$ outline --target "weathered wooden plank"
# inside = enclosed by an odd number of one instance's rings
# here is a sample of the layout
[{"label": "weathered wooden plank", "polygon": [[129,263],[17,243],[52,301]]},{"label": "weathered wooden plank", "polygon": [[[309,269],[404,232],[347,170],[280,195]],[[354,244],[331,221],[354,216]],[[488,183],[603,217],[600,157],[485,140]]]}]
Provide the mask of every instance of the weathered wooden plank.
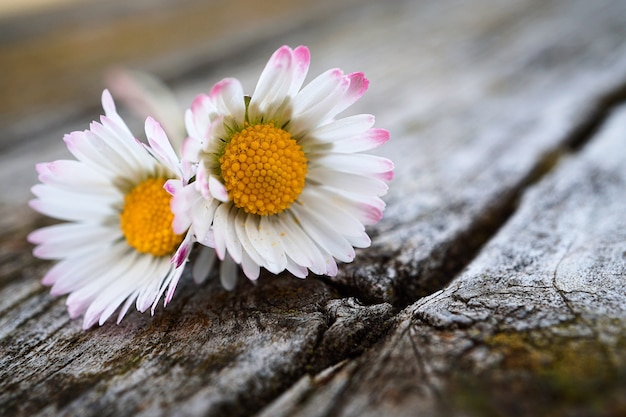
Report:
[{"label": "weathered wooden plank", "polygon": [[519,210],[483,249],[478,256],[447,288],[415,303],[401,313],[391,336],[363,356],[318,379],[305,377],[260,415],[267,416],[399,416],[422,415],[436,416],[489,415],[580,415],[617,416],[626,413],[626,290],[626,197],[626,107],[621,107],[610,122],[580,154],[563,158],[554,171],[525,194]]},{"label": "weathered wooden plank", "polygon": [[[374,247],[361,253],[353,265],[344,265],[336,282],[263,276],[257,288],[242,280],[235,293],[226,293],[213,281],[199,288],[184,279],[171,305],[154,317],[130,314],[120,326],[110,325],[85,333],[67,319],[62,299],[52,299],[38,283],[46,266],[30,257],[24,235],[43,219],[32,215],[22,216],[29,186],[35,182],[33,162],[59,157],[62,131],[85,128],[85,120],[32,139],[0,155],[0,176],[13,180],[2,193],[0,309],[0,412],[34,415],[56,414],[127,415],[249,415],[278,395],[300,377],[360,353],[387,329],[393,309],[388,303],[363,306],[349,295],[403,305],[449,280],[513,209],[516,196],[543,166],[616,100],[626,75],[624,4],[618,1],[505,2],[480,0],[469,6],[454,1],[428,2],[364,3],[361,8],[288,35],[279,43],[308,43],[313,53],[312,75],[335,65],[347,71],[364,70],[373,86],[354,111],[376,113],[378,126],[391,129],[393,140],[381,151],[397,162],[397,175],[388,198],[387,218],[374,231]],[[377,407],[402,415],[438,407],[436,385],[419,385],[412,371],[421,363],[406,355],[413,341],[399,330],[382,345],[381,358],[390,362],[385,369],[374,353],[314,379],[303,379],[283,401],[323,415],[326,408],[349,414],[363,405],[369,396]],[[222,66],[178,82],[175,88],[183,103],[225,75],[240,77],[250,92],[267,55],[276,47],[267,42],[251,55],[226,60]],[[434,360],[422,363],[427,372],[444,368],[446,352],[462,351],[468,344],[465,334],[437,333],[435,313],[424,319],[422,347]],[[374,396],[351,377],[390,382],[389,388]],[[406,324],[418,306],[402,314],[396,321],[414,331],[415,323]],[[504,339],[496,333],[488,342],[502,344]],[[342,409],[344,391],[353,404]],[[481,329],[477,323],[469,322],[470,329]],[[498,310],[503,316],[509,303]],[[458,400],[468,391],[458,390]]]},{"label": "weathered wooden plank", "polygon": [[[315,356],[313,352],[328,350],[345,357],[367,347],[368,342],[358,337],[365,327],[372,338],[385,329],[385,320],[391,313],[390,306],[368,307],[336,299],[337,294],[318,280],[295,281],[290,277],[275,278],[230,294],[219,287],[218,280],[199,288],[189,282],[181,287],[174,302],[150,320],[136,314],[118,326],[106,326],[94,332],[82,332],[79,321],[69,321],[62,298],[50,304],[47,291],[39,286],[34,275],[21,285],[6,285],[2,292],[16,291],[16,300],[0,312],[0,382],[0,415],[38,415],[55,414],[111,416],[132,415],[246,415],[279,393],[307,369],[316,371],[332,363],[333,357]],[[341,328],[340,335],[352,341],[349,345],[327,346],[325,331],[333,334]],[[345,320],[348,310],[355,313]]]}]

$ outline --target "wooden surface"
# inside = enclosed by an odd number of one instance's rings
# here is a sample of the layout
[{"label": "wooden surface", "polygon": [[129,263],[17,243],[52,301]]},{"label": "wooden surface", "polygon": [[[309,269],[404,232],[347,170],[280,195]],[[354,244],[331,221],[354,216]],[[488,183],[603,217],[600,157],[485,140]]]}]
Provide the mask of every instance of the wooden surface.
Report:
[{"label": "wooden surface", "polygon": [[[63,298],[53,298],[39,282],[49,264],[33,259],[25,235],[36,226],[50,222],[27,209],[28,187],[36,182],[33,163],[63,157],[62,133],[84,128],[94,116],[100,86],[93,80],[80,98],[61,76],[55,88],[68,89],[61,106],[49,101],[45,92],[37,102],[42,113],[2,111],[0,175],[5,178],[0,203],[0,415],[363,416],[542,416],[626,416],[626,108],[620,105],[626,98],[626,2],[617,0],[479,1],[397,1],[382,3],[371,1],[328,4],[309,13],[296,3],[264,17],[265,28],[238,33],[222,28],[220,48],[212,49],[206,33],[194,44],[184,41],[126,62],[105,53],[97,61],[151,69],[168,81],[184,109],[193,96],[225,76],[238,76],[250,93],[267,57],[281,44],[307,44],[312,50],[311,76],[331,67],[365,72],[371,82],[370,92],[349,112],[372,112],[393,137],[378,153],[393,159],[397,166],[383,221],[370,229],[372,248],[360,250],[353,264],[342,265],[336,279],[263,275],[256,287],[242,277],[233,293],[223,290],[215,278],[197,287],[186,274],[171,304],[151,317],[134,312],[119,325],[109,324],[86,332],[67,316]],[[124,19],[112,12],[108,24],[124,26]],[[45,37],[32,37],[29,42],[45,48]],[[77,60],[93,78],[100,71]]]}]

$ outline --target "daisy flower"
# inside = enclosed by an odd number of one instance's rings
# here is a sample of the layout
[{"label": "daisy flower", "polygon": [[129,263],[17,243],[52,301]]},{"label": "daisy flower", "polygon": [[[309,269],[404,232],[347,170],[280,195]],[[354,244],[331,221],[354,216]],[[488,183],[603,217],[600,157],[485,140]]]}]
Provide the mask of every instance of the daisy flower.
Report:
[{"label": "daisy flower", "polygon": [[35,230],[28,238],[35,246],[34,255],[40,258],[59,261],[44,275],[43,284],[50,285],[52,295],[68,294],[67,304],[70,317],[75,318],[84,314],[83,328],[87,329],[96,323],[102,324],[119,308],[117,323],[121,321],[133,303],[141,313],[150,307],[153,315],[158,302],[165,292],[164,306],[171,300],[193,243],[190,231],[173,232],[173,214],[170,208],[171,196],[164,188],[165,181],[176,178],[186,185],[190,173],[185,171],[160,125],[149,117],[145,124],[148,146],[137,141],[117,112],[111,94],[106,89],[102,95],[102,103],[105,113],[98,122],[93,122],[88,130],[65,135],[64,141],[76,160],[61,160],[36,165],[41,183],[31,189],[37,198],[30,202],[31,207],[44,214],[67,222]]},{"label": "daisy flower", "polygon": [[310,64],[309,50],[302,46],[292,49],[284,45],[273,54],[262,73],[251,97],[245,97],[239,80],[228,78],[216,83],[208,95],[199,95],[186,113],[186,125],[189,136],[184,146],[183,158],[197,165],[196,181],[188,185],[171,181],[176,231],[193,225],[197,241],[214,249],[222,264],[221,279],[226,288],[234,285],[239,264],[248,278],[254,280],[259,276],[261,266],[274,274],[287,270],[297,277],[305,278],[309,271],[319,275],[337,275],[337,262],[352,262],[356,249],[371,245],[364,226],[377,223],[382,217],[384,203],[380,198],[388,189],[386,182],[393,178],[393,163],[386,158],[360,153],[379,146],[389,139],[388,131],[374,127],[374,116],[363,114],[337,119],[337,115],[357,101],[367,90],[369,82],[361,72],[345,74],[339,69],[327,70],[301,89]]}]

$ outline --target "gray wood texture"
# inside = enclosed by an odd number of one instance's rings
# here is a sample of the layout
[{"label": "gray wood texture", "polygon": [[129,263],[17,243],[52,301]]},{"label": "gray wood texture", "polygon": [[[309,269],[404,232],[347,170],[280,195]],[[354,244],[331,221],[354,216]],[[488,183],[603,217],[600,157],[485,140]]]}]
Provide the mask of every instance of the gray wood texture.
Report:
[{"label": "gray wood texture", "polygon": [[[263,15],[264,28],[237,36],[224,25],[218,48],[210,49],[208,34],[200,41],[125,62],[165,77],[184,108],[193,96],[225,76],[238,76],[250,93],[267,57],[281,44],[307,44],[312,52],[311,77],[330,67],[365,72],[371,82],[370,92],[349,111],[376,114],[377,126],[389,129],[393,138],[377,152],[397,163],[383,221],[369,230],[374,243],[332,279],[263,275],[256,286],[241,278],[234,292],[222,290],[215,275],[198,287],[186,273],[171,304],[154,315],[130,313],[119,326],[112,323],[84,332],[79,320],[69,320],[63,298],[53,298],[39,282],[49,264],[33,258],[24,236],[34,228],[51,222],[28,210],[29,187],[35,183],[34,163],[64,157],[62,133],[84,128],[97,113],[98,87],[84,89],[87,98],[68,93],[59,109],[42,97],[42,117],[2,111],[0,173],[4,179],[0,207],[0,415],[187,416],[393,416],[626,415],[626,108],[619,106],[626,98],[626,3],[618,0],[431,1],[329,2],[310,10],[297,3],[279,15]],[[19,72],[16,64],[4,76]]]},{"label": "gray wood texture", "polygon": [[563,158],[549,174],[525,193],[516,212],[463,271],[444,289],[417,301],[395,317],[393,331],[358,359],[346,362],[314,378],[306,376],[264,411],[263,416],[281,416],[478,415],[622,415],[626,409],[626,322],[625,318],[626,238],[626,166],[623,161],[626,154],[626,109],[624,105],[580,153]]}]

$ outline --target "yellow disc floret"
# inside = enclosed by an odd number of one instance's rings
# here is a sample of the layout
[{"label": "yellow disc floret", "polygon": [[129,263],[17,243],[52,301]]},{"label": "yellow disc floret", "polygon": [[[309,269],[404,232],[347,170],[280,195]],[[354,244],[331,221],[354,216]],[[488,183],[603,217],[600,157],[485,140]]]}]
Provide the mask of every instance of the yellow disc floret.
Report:
[{"label": "yellow disc floret", "polygon": [[126,195],[123,209],[120,215],[120,226],[128,244],[139,252],[150,254],[158,257],[172,254],[181,242],[183,237],[174,233],[172,226],[174,216],[170,209],[171,195],[163,188],[166,178],[149,178],[136,186]]},{"label": "yellow disc floret", "polygon": [[307,160],[302,149],[289,133],[269,123],[249,126],[234,135],[219,160],[221,167],[221,173],[228,194],[236,206],[249,213],[261,215],[271,215],[279,213],[288,208],[298,198],[304,187],[307,170]]}]

